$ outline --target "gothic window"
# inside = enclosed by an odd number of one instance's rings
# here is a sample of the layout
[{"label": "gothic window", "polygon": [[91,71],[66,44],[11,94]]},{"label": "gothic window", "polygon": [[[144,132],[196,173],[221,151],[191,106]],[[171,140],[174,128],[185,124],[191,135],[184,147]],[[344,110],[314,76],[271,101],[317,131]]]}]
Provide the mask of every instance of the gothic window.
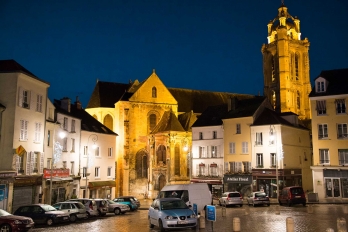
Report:
[{"label": "gothic window", "polygon": [[160,145],[158,148],[156,153],[157,157],[157,164],[163,163],[165,166],[166,162],[166,149],[164,145]]},{"label": "gothic window", "polygon": [[296,80],[299,80],[299,56],[296,52],[295,57],[295,76]]},{"label": "gothic window", "polygon": [[297,91],[297,109],[300,109],[300,93],[301,92]]},{"label": "gothic window", "polygon": [[273,55],[271,59],[272,59],[272,82],[275,82],[275,59]]},{"label": "gothic window", "polygon": [[136,170],[137,178],[146,178],[148,177],[147,173],[148,169],[148,160],[147,154],[143,151],[139,151],[136,155]]},{"label": "gothic window", "polygon": [[155,114],[151,114],[149,117],[149,124],[150,128],[149,126],[150,131],[152,131],[156,125],[156,122],[157,118]]},{"label": "gothic window", "polygon": [[111,115],[109,114],[107,114],[104,118],[104,122],[103,124],[111,130],[113,130],[113,119]]},{"label": "gothic window", "polygon": [[156,87],[153,87],[152,90],[152,98],[157,98],[157,91]]},{"label": "gothic window", "polygon": [[175,164],[175,170],[174,175],[180,176],[180,149],[179,144],[176,144],[175,147],[175,160],[174,158]]}]

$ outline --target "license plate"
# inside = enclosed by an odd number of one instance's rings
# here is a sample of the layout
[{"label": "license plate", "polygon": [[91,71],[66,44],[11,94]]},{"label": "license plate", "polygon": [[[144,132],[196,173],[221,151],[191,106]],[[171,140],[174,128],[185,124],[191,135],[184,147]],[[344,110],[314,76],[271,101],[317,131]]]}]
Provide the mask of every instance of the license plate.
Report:
[{"label": "license plate", "polygon": [[301,196],[295,196],[295,198],[301,198]]},{"label": "license plate", "polygon": [[188,224],[188,222],[186,221],[178,221],[178,224]]}]

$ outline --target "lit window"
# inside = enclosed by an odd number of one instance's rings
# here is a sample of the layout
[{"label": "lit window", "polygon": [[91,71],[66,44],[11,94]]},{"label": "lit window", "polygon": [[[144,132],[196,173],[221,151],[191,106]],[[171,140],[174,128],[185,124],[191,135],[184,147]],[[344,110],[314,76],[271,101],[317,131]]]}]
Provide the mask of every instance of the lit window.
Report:
[{"label": "lit window", "polygon": [[261,153],[257,153],[256,156],[256,164],[258,168],[263,168],[263,154]]},{"label": "lit window", "polygon": [[212,158],[216,158],[217,156],[217,146],[211,146],[211,156]]},{"label": "lit window", "polygon": [[270,155],[270,159],[271,167],[274,167],[272,168],[276,167],[276,154],[275,153],[271,153]]},{"label": "lit window", "polygon": [[262,145],[263,144],[262,139],[262,133],[256,133],[256,140],[255,144],[258,145]]}]

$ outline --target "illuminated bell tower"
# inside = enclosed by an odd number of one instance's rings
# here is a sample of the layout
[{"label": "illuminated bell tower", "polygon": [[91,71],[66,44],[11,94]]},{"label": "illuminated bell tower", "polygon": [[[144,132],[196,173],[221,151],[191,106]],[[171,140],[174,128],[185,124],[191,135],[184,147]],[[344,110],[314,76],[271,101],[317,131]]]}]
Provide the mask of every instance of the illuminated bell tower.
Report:
[{"label": "illuminated bell tower", "polygon": [[289,14],[286,6],[282,3],[278,10],[278,14],[276,18],[268,23],[268,44],[263,44],[261,49],[263,56],[264,95],[269,99],[276,111],[281,112],[292,112],[298,115],[301,120],[310,119],[311,114],[308,94],[310,93],[311,89],[309,70],[309,42],[307,38],[301,41],[300,21],[297,17],[293,17]]}]

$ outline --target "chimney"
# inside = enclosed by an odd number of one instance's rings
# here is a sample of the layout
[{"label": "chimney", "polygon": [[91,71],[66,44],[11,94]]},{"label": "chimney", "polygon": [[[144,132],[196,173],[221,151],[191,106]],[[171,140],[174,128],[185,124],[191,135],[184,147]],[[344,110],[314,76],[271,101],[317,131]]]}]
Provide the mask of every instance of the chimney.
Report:
[{"label": "chimney", "polygon": [[76,107],[79,111],[80,110],[82,109],[82,105],[80,101],[79,100],[78,96],[76,96],[76,101],[75,105],[76,103]]},{"label": "chimney", "polygon": [[63,97],[65,98],[61,99],[61,108],[69,112],[70,112],[71,106],[71,100],[67,97]]}]

